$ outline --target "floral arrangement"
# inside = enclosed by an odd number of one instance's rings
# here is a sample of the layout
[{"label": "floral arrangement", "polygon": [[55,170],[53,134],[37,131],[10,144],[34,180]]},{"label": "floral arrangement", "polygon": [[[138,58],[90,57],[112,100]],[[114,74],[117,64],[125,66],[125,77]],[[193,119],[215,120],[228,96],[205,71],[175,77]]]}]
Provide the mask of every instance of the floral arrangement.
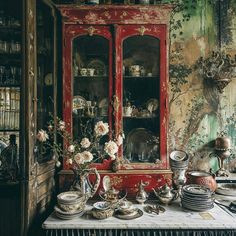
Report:
[{"label": "floral arrangement", "polygon": [[[121,134],[114,140],[110,140],[104,143],[102,150],[101,147],[101,138],[109,135],[109,127],[108,123],[104,123],[103,121],[99,121],[95,124],[92,135],[90,134],[77,140],[73,140],[71,134],[67,132],[66,126],[65,122],[57,118],[57,122],[50,121],[48,126],[47,131],[42,129],[38,131],[37,137],[38,143],[44,148],[44,152],[48,150],[53,151],[55,158],[57,168],[61,165],[60,161],[60,157],[66,160],[67,164],[71,165],[72,168],[76,170],[81,171],[88,168],[90,164],[95,163],[98,159],[102,159],[107,157],[114,161],[118,152],[119,147],[123,142],[123,135]],[[59,136],[64,140],[64,146],[60,143],[52,141],[55,133]]]}]

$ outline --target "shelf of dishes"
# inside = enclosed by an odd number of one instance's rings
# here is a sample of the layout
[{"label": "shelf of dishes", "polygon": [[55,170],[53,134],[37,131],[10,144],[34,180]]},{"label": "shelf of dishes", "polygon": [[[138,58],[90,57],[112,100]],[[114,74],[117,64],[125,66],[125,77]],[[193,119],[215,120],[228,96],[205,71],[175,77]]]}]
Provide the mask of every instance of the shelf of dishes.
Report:
[{"label": "shelf of dishes", "polygon": [[158,99],[152,98],[151,99],[147,99],[149,100],[143,105],[139,107],[135,107],[137,106],[131,104],[131,102],[126,102],[126,103],[123,108],[123,117],[127,117],[142,118],[154,118],[158,116],[158,113],[157,113],[159,105]]},{"label": "shelf of dishes", "polygon": [[81,81],[91,82],[94,81],[103,81],[108,79],[108,76],[96,76],[98,75],[90,76],[84,76],[78,75],[80,76],[75,76],[74,79],[79,79]]},{"label": "shelf of dishes", "polygon": [[96,100],[89,101],[84,98],[84,97],[78,95],[73,97],[73,114],[75,114],[81,116],[88,117],[103,116],[107,116],[108,114],[108,99],[106,98],[101,99],[98,103]]},{"label": "shelf of dishes", "polygon": [[19,124],[20,106],[20,88],[14,87],[0,87],[0,130],[18,130],[19,128]]}]

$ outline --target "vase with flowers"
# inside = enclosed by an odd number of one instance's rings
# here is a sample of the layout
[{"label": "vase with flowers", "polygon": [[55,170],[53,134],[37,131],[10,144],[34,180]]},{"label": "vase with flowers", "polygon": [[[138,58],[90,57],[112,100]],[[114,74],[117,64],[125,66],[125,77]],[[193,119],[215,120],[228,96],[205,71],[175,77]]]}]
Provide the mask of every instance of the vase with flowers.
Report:
[{"label": "vase with flowers", "polygon": [[[42,129],[38,131],[37,138],[39,144],[44,151],[48,151],[49,150],[53,152],[56,165],[59,167],[61,159],[67,163],[74,172],[74,180],[71,187],[71,190],[79,191],[84,196],[86,200],[92,197],[96,192],[98,188],[100,180],[100,176],[96,168],[91,168],[92,164],[97,162],[99,158],[100,159],[109,158],[114,161],[118,152],[119,147],[123,142],[123,135],[119,134],[115,139],[110,139],[111,135],[109,131],[109,124],[102,121],[98,121],[95,125],[92,133],[82,132],[84,136],[75,140],[68,131],[67,126],[64,121],[63,121],[58,118],[56,121],[50,121],[47,128],[47,131]],[[63,139],[64,144],[62,144],[53,140],[55,133]],[[95,175],[95,181],[92,185],[89,176],[91,174]],[[107,140],[105,143],[101,143],[101,139],[105,137],[106,136]],[[87,127],[84,127],[84,131],[88,130]]]}]

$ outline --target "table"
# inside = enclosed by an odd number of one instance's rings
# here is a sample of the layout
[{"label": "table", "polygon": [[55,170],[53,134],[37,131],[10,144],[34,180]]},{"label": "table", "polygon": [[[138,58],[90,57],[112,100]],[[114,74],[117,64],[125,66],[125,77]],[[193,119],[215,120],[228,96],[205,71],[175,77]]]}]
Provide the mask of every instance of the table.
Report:
[{"label": "table", "polygon": [[[45,230],[45,235],[50,236],[126,236],[130,235],[135,236],[201,236],[236,236],[236,218],[234,214],[226,211],[216,204],[213,209],[206,212],[195,212],[181,208],[179,202],[173,202],[170,206],[165,206],[166,211],[157,215],[153,213],[149,214],[144,211],[143,216],[139,218],[131,220],[123,220],[112,217],[102,220],[93,219],[90,215],[85,214],[81,217],[70,220],[59,220],[53,212],[42,225]],[[134,205],[142,210],[143,210],[143,205]],[[88,211],[92,206],[87,206]]]}]

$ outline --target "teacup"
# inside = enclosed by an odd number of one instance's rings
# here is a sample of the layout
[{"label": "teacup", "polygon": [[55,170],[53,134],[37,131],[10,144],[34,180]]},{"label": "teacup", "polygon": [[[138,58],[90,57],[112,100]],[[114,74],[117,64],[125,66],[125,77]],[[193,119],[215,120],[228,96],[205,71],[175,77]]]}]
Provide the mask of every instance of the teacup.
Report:
[{"label": "teacup", "polygon": [[90,76],[94,76],[95,72],[95,69],[93,68],[88,68],[87,71],[87,75]]},{"label": "teacup", "polygon": [[81,68],[80,71],[81,76],[87,76],[87,68]]},{"label": "teacup", "polygon": [[123,115],[126,116],[131,116],[132,114],[132,112],[134,108],[134,106],[126,106],[124,107],[123,108]]},{"label": "teacup", "polygon": [[131,65],[129,69],[130,75],[133,76],[140,76],[141,75],[141,71],[144,71],[144,67],[140,65]]}]

